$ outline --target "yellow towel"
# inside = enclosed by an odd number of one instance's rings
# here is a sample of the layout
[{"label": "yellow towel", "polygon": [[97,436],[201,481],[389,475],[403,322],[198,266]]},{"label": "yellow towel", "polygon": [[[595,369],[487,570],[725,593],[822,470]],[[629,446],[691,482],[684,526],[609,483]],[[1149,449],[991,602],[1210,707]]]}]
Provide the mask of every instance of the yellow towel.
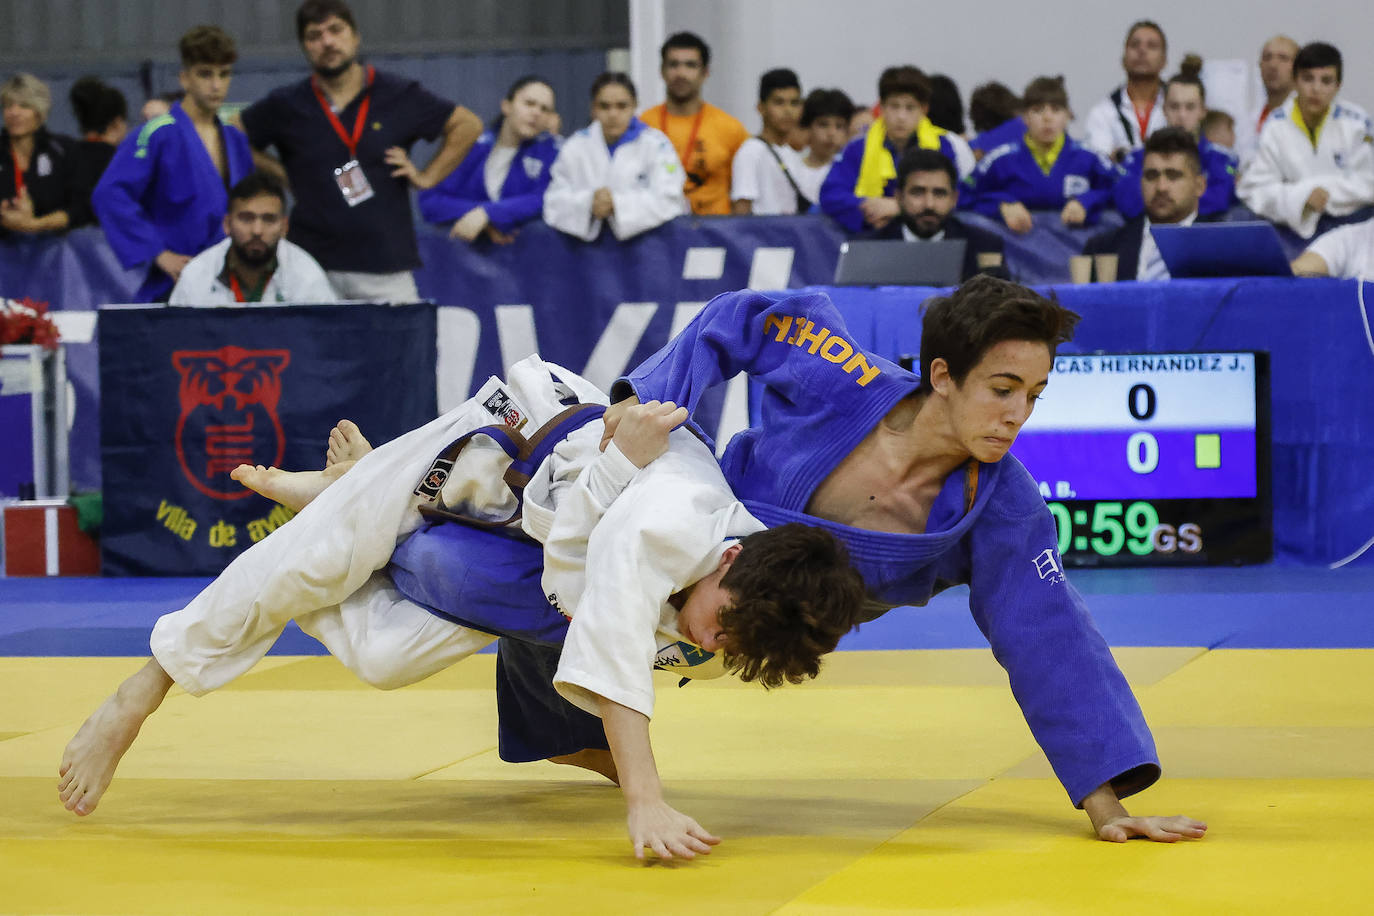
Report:
[{"label": "yellow towel", "polygon": [[[871,125],[867,133],[858,177],[854,189],[854,194],[859,197],[882,197],[887,183],[896,178],[896,168],[891,154],[884,145],[886,137],[885,120],[879,116]],[[917,147],[925,149],[940,149],[940,138],[946,131],[935,125],[926,117],[916,126]]]}]

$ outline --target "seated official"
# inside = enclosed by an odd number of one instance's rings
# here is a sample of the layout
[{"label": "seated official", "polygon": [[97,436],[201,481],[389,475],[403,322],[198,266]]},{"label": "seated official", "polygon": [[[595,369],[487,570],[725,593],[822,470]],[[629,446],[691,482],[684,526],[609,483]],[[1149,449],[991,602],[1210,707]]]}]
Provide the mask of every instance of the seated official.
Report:
[{"label": "seated official", "polygon": [[985,230],[963,224],[952,214],[958,202],[957,171],[948,158],[934,150],[915,149],[907,152],[897,167],[899,218],[865,236],[872,239],[903,240],[914,243],[960,239],[966,240],[961,280],[981,272],[989,272],[1005,277],[1006,273],[1002,267],[1004,242],[1001,238]]},{"label": "seated official", "polygon": [[[1202,169],[1208,183],[1198,203],[1198,214],[1205,216],[1224,214],[1236,203],[1235,180],[1238,164],[1235,156],[1201,136],[1203,121],[1207,114],[1205,88],[1200,78],[1202,60],[1195,55],[1189,55],[1182,62],[1179,73],[1167,82],[1165,88],[1165,116],[1168,126],[1187,130],[1197,141]],[[1123,164],[1123,174],[1113,190],[1113,203],[1125,219],[1132,219],[1144,213],[1144,202],[1140,195],[1144,148],[1132,151]]]},{"label": "seated official", "polygon": [[1207,178],[1202,172],[1197,143],[1192,134],[1183,129],[1166,127],[1154,132],[1146,141],[1140,181],[1145,211],[1116,229],[1094,236],[1085,247],[1086,255],[1113,254],[1118,256],[1117,280],[1162,281],[1171,278],[1149,230],[1152,225],[1191,225],[1196,221],[1209,221],[1215,217],[1198,217],[1198,203],[1206,187]]},{"label": "seated official", "polygon": [[1306,239],[1315,235],[1321,215],[1346,216],[1374,203],[1374,147],[1371,143],[1371,121],[1363,109],[1336,97],[1341,85],[1343,68],[1340,52],[1329,44],[1318,42],[1302,47],[1293,63],[1296,88],[1294,100],[1271,113],[1262,128],[1256,153],[1243,172],[1237,189],[1242,202],[1259,216],[1288,227]]},{"label": "seated official", "polygon": [[1329,276],[1345,278],[1374,278],[1374,219],[1334,228],[1317,237],[1312,243],[1291,265],[1295,275],[1312,277]]},{"label": "seated official", "polygon": [[51,108],[51,96],[47,85],[31,74],[19,72],[0,86],[0,103],[3,107],[3,128],[0,132],[0,233],[36,234],[66,230],[70,225],[69,211],[71,207],[70,155],[74,144],[70,138],[48,132],[44,126]]},{"label": "seated official", "polygon": [[230,189],[224,228],[228,237],[192,258],[182,270],[169,299],[169,305],[196,306],[233,305],[243,303],[332,303],[338,301],[321,266],[303,249],[284,238],[288,229],[284,188],[275,178],[263,172],[252,172]]},{"label": "seated official", "polygon": [[541,77],[527,76],[515,81],[501,103],[501,115],[491,129],[483,133],[455,170],[436,186],[419,192],[416,199],[423,218],[430,223],[453,224],[449,236],[471,242],[484,235],[499,244],[509,243],[519,226],[539,217],[550,178],[550,169],[558,153],[558,141],[546,131],[555,105],[553,89]]},{"label": "seated official", "polygon": [[592,123],[565,140],[551,170],[551,180],[543,201],[543,220],[557,230],[587,241],[594,241],[607,225],[617,239],[627,239],[656,227],[689,210],[683,190],[685,175],[675,149],[666,135],[636,118],[637,91],[627,74],[607,71],[599,75],[592,83]]},{"label": "seated official", "polygon": [[1027,131],[1019,140],[994,149],[982,159],[973,174],[970,209],[994,219],[1000,218],[1014,232],[1025,234],[1032,228],[1031,210],[1054,210],[1065,226],[1093,225],[1108,202],[1119,173],[1108,159],[1081,146],[1066,134],[1069,117],[1068,101],[1062,77],[1040,77],[1031,81],[1023,95]]}]

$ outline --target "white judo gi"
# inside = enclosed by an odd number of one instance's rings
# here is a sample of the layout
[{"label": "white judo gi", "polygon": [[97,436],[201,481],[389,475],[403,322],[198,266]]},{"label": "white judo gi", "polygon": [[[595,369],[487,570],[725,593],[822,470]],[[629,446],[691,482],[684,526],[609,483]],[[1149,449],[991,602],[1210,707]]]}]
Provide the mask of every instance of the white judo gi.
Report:
[{"label": "white judo gi", "polygon": [[[293,619],[366,683],[388,690],[422,680],[489,644],[496,637],[447,621],[401,595],[384,569],[396,545],[422,525],[421,499],[412,492],[441,450],[464,433],[503,422],[515,407],[530,432],[565,409],[560,399],[572,393],[583,403],[605,403],[605,394],[570,372],[531,357],[511,368],[507,383],[491,378],[475,397],[432,422],[373,450],[272,535],[245,551],[187,607],[158,619],[150,642],[154,657],[179,686],[196,696],[214,690],[251,669]],[[568,435],[539,467],[526,488],[522,527],[545,546],[544,589],[567,615],[584,606],[583,596],[600,603],[569,631],[578,633],[569,670],[588,671],[587,685],[608,695],[640,695],[654,662],[691,666],[692,677],[720,674],[721,664],[702,664],[677,632],[665,598],[713,570],[733,538],[763,529],[733,497],[708,448],[684,429],[671,433],[669,453],[639,470],[612,445],[600,452],[602,424],[597,420]],[[447,506],[494,520],[510,516],[516,501],[501,477],[510,460],[499,448],[478,439],[461,453],[442,492]],[[612,516],[615,532],[594,530],[623,489],[632,484],[635,496]],[[587,563],[609,563],[587,584]],[[605,558],[608,549],[626,558]],[[666,582],[672,591],[657,597]]]},{"label": "white judo gi", "polygon": [[594,241],[602,230],[603,221],[591,218],[593,192],[602,187],[610,188],[615,210],[606,221],[617,240],[630,238],[689,211],[683,192],[684,171],[670,140],[660,131],[635,120],[612,152],[608,149],[600,124],[596,121],[565,139],[551,170],[551,180],[544,197],[543,218],[550,226],[587,241]]},{"label": "white judo gi", "polygon": [[1294,121],[1301,118],[1295,98],[1269,115],[1261,132],[1257,152],[1241,174],[1236,190],[1242,202],[1259,216],[1290,227],[1305,239],[1313,236],[1322,213],[1305,210],[1305,203],[1315,187],[1324,187],[1330,196],[1324,212],[1342,217],[1374,203],[1374,143],[1369,116],[1360,108],[1337,98],[1319,130],[1315,149],[1304,127]]}]

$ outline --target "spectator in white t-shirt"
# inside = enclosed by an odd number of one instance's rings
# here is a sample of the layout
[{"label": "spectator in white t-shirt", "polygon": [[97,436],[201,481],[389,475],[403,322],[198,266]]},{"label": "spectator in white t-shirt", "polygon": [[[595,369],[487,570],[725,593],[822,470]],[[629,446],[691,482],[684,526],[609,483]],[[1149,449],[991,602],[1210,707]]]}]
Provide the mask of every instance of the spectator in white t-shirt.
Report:
[{"label": "spectator in white t-shirt", "polygon": [[801,125],[807,136],[807,145],[799,152],[800,164],[792,174],[804,198],[812,204],[818,202],[821,186],[832,165],[850,138],[848,128],[855,106],[845,93],[838,89],[814,89],[807,96],[802,108]]},{"label": "spectator in white t-shirt", "polygon": [[1346,278],[1363,277],[1374,278],[1374,219],[1335,228],[1316,238],[1302,254],[1292,262],[1293,273],[1300,276],[1330,276]]},{"label": "spectator in white t-shirt", "polygon": [[800,83],[794,71],[783,68],[766,71],[760,79],[758,110],[763,121],[760,135],[745,140],[736,153],[731,168],[731,212],[735,215],[774,215],[804,212],[800,192],[793,173],[800,164],[800,157],[786,141],[800,119],[802,104]]}]

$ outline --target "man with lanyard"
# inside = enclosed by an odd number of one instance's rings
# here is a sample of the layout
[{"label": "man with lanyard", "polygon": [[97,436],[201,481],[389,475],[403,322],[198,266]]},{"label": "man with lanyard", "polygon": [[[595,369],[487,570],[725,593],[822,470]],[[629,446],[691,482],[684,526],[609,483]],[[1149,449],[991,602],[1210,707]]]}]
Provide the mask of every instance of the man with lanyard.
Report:
[{"label": "man with lanyard", "polygon": [[639,119],[668,135],[686,172],[685,193],[693,212],[699,215],[726,215],[730,214],[731,165],[737,150],[750,136],[739,120],[701,99],[701,89],[709,73],[710,49],[700,37],[690,32],[679,32],[669,37],[661,49],[661,71],[667,95],[667,101],[643,112]]},{"label": "man with lanyard", "polygon": [[[311,78],[279,88],[241,113],[242,124],[254,149],[276,148],[297,203],[289,238],[310,253],[328,272],[330,283],[342,298],[408,302],[419,298],[411,271],[419,265],[408,187],[431,188],[456,168],[482,130],[480,120],[470,111],[432,95],[416,82],[362,65],[357,58],[360,39],[351,10],[342,0],[306,0],[297,11],[298,38],[313,71]],[[417,140],[441,137],[442,145],[428,166],[419,170],[406,153]]]},{"label": "man with lanyard", "polygon": [[1084,146],[1119,163],[1134,149],[1141,147],[1148,135],[1165,125],[1162,73],[1167,59],[1167,41],[1160,26],[1150,20],[1140,20],[1128,29],[1122,61],[1128,80],[1090,109],[1084,125]]},{"label": "man with lanyard", "polygon": [[172,293],[168,304],[191,306],[232,305],[242,303],[331,303],[338,301],[321,267],[307,252],[283,238],[289,224],[285,211],[285,192],[278,180],[261,171],[250,174],[229,191],[229,208],[223,224],[228,237],[195,257],[186,265]]}]

